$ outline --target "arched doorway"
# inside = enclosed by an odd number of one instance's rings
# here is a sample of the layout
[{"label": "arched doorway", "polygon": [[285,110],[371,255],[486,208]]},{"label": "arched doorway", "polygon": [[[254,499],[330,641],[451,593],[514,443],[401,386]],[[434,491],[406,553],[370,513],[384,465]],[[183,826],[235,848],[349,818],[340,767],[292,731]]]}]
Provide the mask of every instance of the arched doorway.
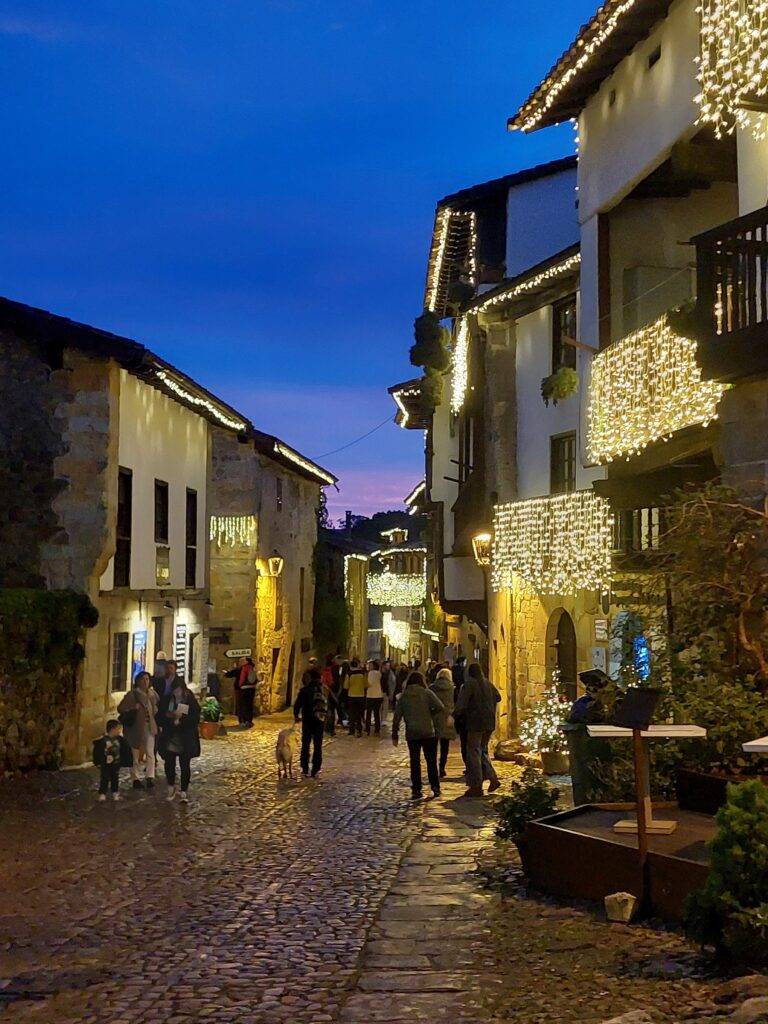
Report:
[{"label": "arched doorway", "polygon": [[574,622],[570,614],[562,608],[552,613],[547,628],[547,664],[550,669],[558,668],[561,689],[564,695],[574,701],[577,695],[577,678],[578,668],[576,634]]}]

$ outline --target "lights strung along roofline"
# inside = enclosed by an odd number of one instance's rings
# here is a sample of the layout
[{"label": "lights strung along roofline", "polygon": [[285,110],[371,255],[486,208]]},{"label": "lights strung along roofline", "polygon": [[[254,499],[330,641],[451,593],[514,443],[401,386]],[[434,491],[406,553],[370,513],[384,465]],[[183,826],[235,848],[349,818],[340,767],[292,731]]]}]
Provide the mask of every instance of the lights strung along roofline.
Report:
[{"label": "lights strung along roofline", "polygon": [[329,473],[310,460],[302,456],[298,452],[281,442],[277,441],[273,444],[275,453],[287,459],[327,484],[335,484],[335,478]]},{"label": "lights strung along roofline", "polygon": [[426,491],[426,481],[422,479],[404,499],[404,503],[406,507],[411,508],[416,502],[422,493]]},{"label": "lights strung along roofline", "polygon": [[453,350],[451,381],[451,411],[455,414],[459,413],[464,404],[468,383],[469,347],[469,326],[466,317],[461,317],[458,324]]},{"label": "lights strung along roofline", "polygon": [[224,426],[237,431],[244,431],[248,426],[246,422],[234,418],[224,413],[222,409],[208,399],[192,393],[185,388],[164,370],[156,370],[156,378],[178,397],[191,405],[204,409]]},{"label": "lights strung along roofline", "polygon": [[366,563],[370,560],[367,555],[356,553],[349,553],[344,555],[344,595],[347,600],[349,597],[349,564],[351,560],[361,561]]},{"label": "lights strung along roofline", "polygon": [[497,305],[509,302],[538,288],[542,285],[567,275],[577,269],[581,263],[581,254],[577,252],[556,264],[523,280],[510,285],[502,290],[495,293],[483,301],[478,301],[468,310],[472,312],[482,312]]},{"label": "lights strung along roofline", "polygon": [[372,552],[372,557],[384,557],[395,554],[402,553],[426,553],[428,548],[420,546],[415,547],[405,546],[394,546],[387,549]]},{"label": "lights strung along roofline", "polygon": [[560,59],[509,123],[509,130],[534,131],[555,103],[562,92],[570,83],[590,62],[619,27],[621,21],[637,4],[640,0],[606,0],[588,25],[582,31],[569,49]]}]

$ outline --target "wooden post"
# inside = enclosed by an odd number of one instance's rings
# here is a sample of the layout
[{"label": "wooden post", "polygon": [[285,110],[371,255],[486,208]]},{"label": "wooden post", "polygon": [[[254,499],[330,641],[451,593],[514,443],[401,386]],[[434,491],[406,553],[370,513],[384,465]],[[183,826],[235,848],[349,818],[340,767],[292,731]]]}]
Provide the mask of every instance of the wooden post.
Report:
[{"label": "wooden post", "polygon": [[645,867],[648,850],[647,827],[651,809],[650,792],[649,766],[646,746],[640,729],[632,729],[636,792],[637,814],[638,854],[641,867]]}]

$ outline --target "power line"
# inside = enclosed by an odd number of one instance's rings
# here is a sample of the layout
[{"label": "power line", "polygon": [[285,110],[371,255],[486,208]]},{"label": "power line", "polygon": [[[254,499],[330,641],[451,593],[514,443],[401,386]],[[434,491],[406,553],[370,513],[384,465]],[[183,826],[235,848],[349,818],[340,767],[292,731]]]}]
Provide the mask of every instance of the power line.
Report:
[{"label": "power line", "polygon": [[391,414],[387,418],[367,432],[359,437],[336,449],[317,456],[312,457],[316,459],[321,460],[345,450],[355,445],[373,434],[387,424],[394,420]]}]

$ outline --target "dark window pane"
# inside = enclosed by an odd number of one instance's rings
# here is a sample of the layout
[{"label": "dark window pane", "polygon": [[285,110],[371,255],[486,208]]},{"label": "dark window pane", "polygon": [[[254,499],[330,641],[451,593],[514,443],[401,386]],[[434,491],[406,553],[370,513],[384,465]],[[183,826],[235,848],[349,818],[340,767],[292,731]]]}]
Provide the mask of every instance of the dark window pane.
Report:
[{"label": "dark window pane", "polygon": [[111,686],[112,692],[122,692],[128,688],[127,678],[128,670],[128,654],[129,632],[120,632],[113,634],[111,675]]},{"label": "dark window pane", "polygon": [[132,532],[132,473],[129,469],[120,468],[118,476],[118,489],[116,535],[116,545],[114,561],[114,587],[130,587],[131,538]]},{"label": "dark window pane", "polygon": [[155,480],[155,543],[168,544],[169,536],[169,489],[167,483],[159,480]]},{"label": "dark window pane", "polygon": [[575,432],[558,437],[552,437],[551,442],[550,475],[550,493],[555,494],[566,493],[574,491],[576,486],[576,437]]},{"label": "dark window pane", "polygon": [[576,308],[576,296],[571,296],[553,305],[552,370],[556,371],[562,367],[576,368],[576,350],[574,346],[567,343],[566,338],[576,340],[577,323]]},{"label": "dark window pane", "polygon": [[187,489],[186,494],[186,542],[188,546],[197,546],[197,492],[192,489]]},{"label": "dark window pane", "polygon": [[196,566],[197,550],[193,547],[187,547],[186,552],[186,565],[185,586],[188,588],[196,588]]}]

